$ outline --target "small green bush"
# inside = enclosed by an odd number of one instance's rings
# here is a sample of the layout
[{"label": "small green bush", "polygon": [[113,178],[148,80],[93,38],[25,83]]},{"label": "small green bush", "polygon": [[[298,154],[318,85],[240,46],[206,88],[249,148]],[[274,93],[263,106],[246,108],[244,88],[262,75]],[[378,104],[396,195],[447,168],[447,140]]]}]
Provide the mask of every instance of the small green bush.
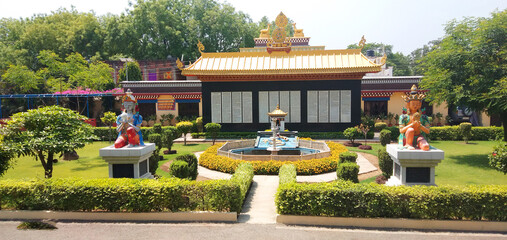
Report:
[{"label": "small green bush", "polygon": [[172,162],[170,166],[170,171],[171,175],[178,178],[185,179],[190,177],[190,170],[187,162],[179,160],[176,160]]},{"label": "small green bush", "polygon": [[161,136],[162,132],[162,125],[159,123],[157,123],[153,125],[152,130],[153,133],[160,134]]},{"label": "small green bush", "polygon": [[391,142],[391,131],[386,129],[384,129],[380,131],[380,137],[379,135],[381,145],[384,146],[385,146]]},{"label": "small green bush", "polygon": [[354,162],[347,162],[345,163],[340,163],[337,168],[337,175],[338,179],[340,179],[357,183],[359,182],[358,177],[359,169],[359,165],[358,165]]},{"label": "small green bush", "polygon": [[162,145],[162,137],[161,135],[157,133],[154,133],[149,135],[148,141],[152,143],[155,143],[156,147],[158,151],[161,149]]},{"label": "small green bush", "polygon": [[501,141],[498,145],[494,146],[492,154],[488,156],[489,160],[489,165],[494,168],[504,173],[505,175],[507,172],[507,143]]},{"label": "small green bush", "polygon": [[348,152],[343,152],[339,154],[340,163],[344,163],[351,162],[355,163],[358,156],[357,153],[346,151]]},{"label": "small green bush", "polygon": [[383,175],[387,178],[388,178],[392,175],[393,171],[393,161],[392,159],[384,148],[378,150],[378,158],[379,166],[381,170]]},{"label": "small green bush", "polygon": [[213,146],[215,143],[215,141],[220,131],[221,127],[221,125],[217,123],[214,123],[210,122],[212,123],[208,123],[204,126],[205,128],[207,133],[212,137],[213,141]]},{"label": "small green bush", "polygon": [[175,158],[176,161],[185,161],[188,165],[190,179],[195,180],[198,174],[198,161],[197,157],[194,154],[191,153],[187,154],[181,155]]},{"label": "small green bush", "polygon": [[279,184],[294,183],[296,183],[297,182],[296,177],[297,173],[296,166],[293,164],[285,164],[280,167],[279,174]]},{"label": "small green bush", "polygon": [[3,147],[1,141],[0,143],[0,178],[12,165],[13,155],[11,151],[8,150]]},{"label": "small green bush", "polygon": [[457,186],[399,186],[395,187],[376,184],[356,184],[346,181],[336,181],[329,183],[303,184],[285,184],[279,186],[276,197],[276,205],[278,214],[291,215],[314,216],[347,217],[382,218],[439,219],[507,221],[507,185],[479,185]]},{"label": "small green bush", "polygon": [[356,127],[350,127],[345,130],[344,133],[343,133],[346,138],[350,140],[351,143],[354,143],[354,140],[361,137],[361,135]]},{"label": "small green bush", "polygon": [[162,139],[162,141],[163,147],[167,148],[168,151],[171,151],[174,143],[174,140],[178,138],[180,136],[178,131],[176,127],[172,126],[169,126],[163,130]]},{"label": "small green bush", "polygon": [[387,127],[387,124],[383,122],[377,122],[376,124],[375,122],[374,128],[376,132],[380,132],[381,131]]},{"label": "small green bush", "polygon": [[389,130],[391,133],[391,141],[393,141],[397,142],[400,134],[399,129],[397,126],[391,126],[393,127],[389,127],[385,128],[385,130]]},{"label": "small green bush", "polygon": [[468,122],[464,122],[459,125],[459,130],[462,137],[466,144],[467,143],[468,143],[469,138],[470,140],[471,134],[472,124]]}]

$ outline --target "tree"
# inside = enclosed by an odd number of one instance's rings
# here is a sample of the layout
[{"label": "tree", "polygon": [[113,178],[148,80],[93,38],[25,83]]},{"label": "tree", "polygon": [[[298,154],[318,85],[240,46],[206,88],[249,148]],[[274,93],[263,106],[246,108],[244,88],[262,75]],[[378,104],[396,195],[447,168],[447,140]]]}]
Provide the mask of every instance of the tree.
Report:
[{"label": "tree", "polygon": [[452,20],[445,26],[445,35],[440,43],[421,60],[425,70],[424,77],[421,81],[420,86],[430,91],[426,94],[431,103],[440,104],[444,102],[457,106],[464,106],[474,111],[486,111],[489,115],[496,114],[500,115],[504,126],[504,140],[507,140],[507,30],[507,10],[500,12],[493,12],[491,18],[466,18],[462,21]]},{"label": "tree", "polygon": [[113,123],[115,123],[116,119],[117,118],[115,113],[109,111],[104,113],[104,117],[101,118],[101,121],[105,124],[109,126],[109,143],[111,143],[111,142],[112,129],[111,128]]},{"label": "tree", "polygon": [[143,80],[142,73],[139,64],[136,62],[127,62],[124,67],[120,69],[119,73],[119,77],[120,81],[139,81]]},{"label": "tree", "polygon": [[176,127],[181,134],[183,134],[184,138],[184,145],[186,145],[186,136],[191,130],[193,126],[192,122],[186,121],[182,121],[177,124]]},{"label": "tree", "polygon": [[97,139],[93,132],[92,126],[84,122],[87,118],[69,109],[58,106],[50,106],[14,114],[3,129],[4,138],[4,142],[7,149],[24,156],[31,156],[40,161],[44,169],[46,178],[51,178],[53,171],[53,163],[55,155],[60,153],[69,152],[84,147],[85,144]]},{"label": "tree", "polygon": [[[376,57],[381,57],[385,53],[387,57],[386,64],[388,67],[393,65],[393,76],[406,76],[413,75],[413,72],[410,66],[410,57],[404,55],[400,52],[393,53],[392,49],[394,49],[392,45],[385,44],[372,42],[373,43],[366,43],[361,52],[365,55],[368,50],[373,50]],[[350,44],[346,49],[356,49],[360,47],[356,44]]]},{"label": "tree", "polygon": [[209,132],[211,135],[213,139],[213,146],[215,143],[215,141],[218,134],[219,131],[220,133],[221,125],[217,123],[207,123],[205,126],[206,132]]},{"label": "tree", "polygon": [[163,146],[167,148],[167,153],[170,154],[175,153],[176,150],[175,149],[173,153],[172,147],[175,139],[176,139],[179,137],[179,133],[177,128],[173,126],[168,126],[164,131],[162,136],[162,140]]},{"label": "tree", "polygon": [[37,90],[40,83],[39,78],[36,74],[25,66],[17,65],[10,65],[6,72],[2,76],[2,81],[5,85],[3,89],[6,91],[4,94],[9,93],[33,93]]}]

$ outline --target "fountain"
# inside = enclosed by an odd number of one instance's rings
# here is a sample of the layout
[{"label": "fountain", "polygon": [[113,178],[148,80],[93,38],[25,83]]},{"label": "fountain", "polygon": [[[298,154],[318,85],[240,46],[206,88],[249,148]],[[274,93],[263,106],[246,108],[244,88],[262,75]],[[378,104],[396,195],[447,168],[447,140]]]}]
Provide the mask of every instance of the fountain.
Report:
[{"label": "fountain", "polygon": [[298,131],[285,131],[285,118],[287,113],[283,111],[278,106],[275,110],[269,113],[271,125],[270,131],[258,131],[258,135],[256,139],[234,141],[225,143],[218,151],[218,155],[226,156],[234,159],[249,160],[278,160],[289,161],[306,160],[326,157],[330,156],[330,150],[326,143],[299,139],[297,135]]}]

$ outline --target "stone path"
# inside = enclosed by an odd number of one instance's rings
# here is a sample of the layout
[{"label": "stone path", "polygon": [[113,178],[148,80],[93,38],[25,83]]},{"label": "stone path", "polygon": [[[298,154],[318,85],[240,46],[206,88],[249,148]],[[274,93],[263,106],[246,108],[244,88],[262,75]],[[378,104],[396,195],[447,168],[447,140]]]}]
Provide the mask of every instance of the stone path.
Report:
[{"label": "stone path", "polygon": [[[238,222],[253,224],[267,224],[276,223],[276,214],[275,197],[279,181],[278,176],[264,175],[255,175],[248,195],[245,200],[243,208],[238,218]],[[307,176],[297,176],[297,182],[329,182],[337,179],[336,172]],[[201,176],[212,179],[229,179],[233,175],[212,170],[199,166],[198,171]],[[361,174],[377,170],[361,153],[358,153],[358,157],[357,162],[360,167],[360,171],[359,174]],[[198,159],[202,152],[195,153]]]}]

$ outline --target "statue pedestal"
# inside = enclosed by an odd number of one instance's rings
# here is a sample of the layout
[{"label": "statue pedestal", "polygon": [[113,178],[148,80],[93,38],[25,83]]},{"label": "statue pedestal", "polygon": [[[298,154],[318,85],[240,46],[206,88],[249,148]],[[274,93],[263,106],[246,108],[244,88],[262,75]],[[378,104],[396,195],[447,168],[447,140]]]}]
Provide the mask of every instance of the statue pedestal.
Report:
[{"label": "statue pedestal", "polygon": [[149,171],[149,158],[155,150],[156,148],[154,143],[145,143],[145,146],[114,148],[114,145],[113,145],[100,149],[99,154],[109,165],[109,178],[153,178],[153,175]]},{"label": "statue pedestal", "polygon": [[444,158],[444,151],[437,149],[430,149],[429,151],[415,150],[399,149],[399,144],[389,144],[385,147],[387,152],[393,160],[393,174],[385,184],[389,186],[404,185],[435,185],[435,168]]}]

